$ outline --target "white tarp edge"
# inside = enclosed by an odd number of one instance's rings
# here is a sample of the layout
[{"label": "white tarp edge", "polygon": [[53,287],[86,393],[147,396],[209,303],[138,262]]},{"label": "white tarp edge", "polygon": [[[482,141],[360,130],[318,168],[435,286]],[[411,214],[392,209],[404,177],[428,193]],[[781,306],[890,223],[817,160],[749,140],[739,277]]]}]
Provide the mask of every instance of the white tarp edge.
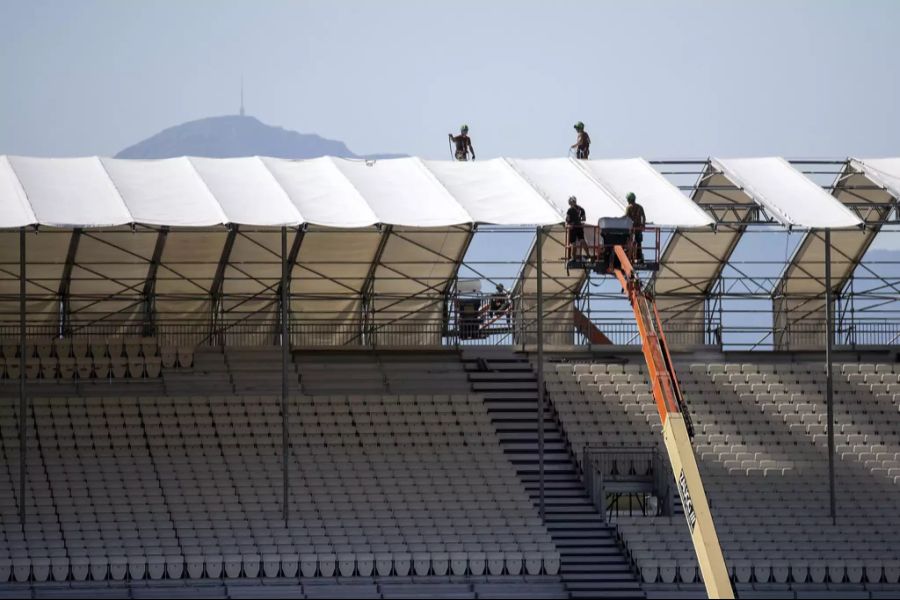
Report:
[{"label": "white tarp edge", "polygon": [[[102,227],[136,223],[174,226],[232,224],[279,226],[305,223],[353,229],[380,223],[418,227],[429,227],[471,223],[514,225],[544,225],[563,222],[568,197],[575,194],[591,222],[624,214],[626,191],[635,191],[655,225],[689,227],[708,225],[711,220],[642,159],[587,161],[568,159],[500,159],[468,163],[425,161],[418,158],[364,161],[325,157],[308,161],[253,157],[229,159],[177,158],[152,161],[101,159],[94,157],[58,159],[0,156],[0,229],[37,224],[65,227]],[[781,158],[715,159],[713,164],[784,224],[806,227],[848,227],[860,224],[855,215]]]},{"label": "white tarp edge", "polygon": [[615,159],[575,161],[616,198],[625,203],[628,192],[633,192],[645,210],[648,223],[687,227],[699,227],[712,225],[713,219],[645,160],[640,157],[630,159]]},{"label": "white tarp edge", "polygon": [[900,199],[900,158],[877,158],[873,159],[851,159],[851,165],[855,170],[863,172],[871,181],[883,187],[896,199]]},{"label": "white tarp edge", "polygon": [[[98,227],[124,225],[136,222],[98,157],[69,158],[37,158],[9,156],[7,160],[19,182],[35,218],[33,223],[57,227]],[[0,227],[15,227],[14,222],[7,225],[7,214],[10,204],[17,201],[3,196],[0,200]]]},{"label": "white tarp edge", "polygon": [[13,170],[8,157],[0,155],[0,205],[1,209],[0,218],[6,227],[23,227],[37,222],[37,218],[34,213],[18,178]]},{"label": "white tarp edge", "polygon": [[711,160],[713,167],[721,171],[732,182],[743,190],[750,198],[763,207],[776,219],[785,225],[814,228],[840,228],[857,226],[862,223],[856,215],[818,185],[794,168],[785,159],[778,157],[723,159],[715,158]]}]

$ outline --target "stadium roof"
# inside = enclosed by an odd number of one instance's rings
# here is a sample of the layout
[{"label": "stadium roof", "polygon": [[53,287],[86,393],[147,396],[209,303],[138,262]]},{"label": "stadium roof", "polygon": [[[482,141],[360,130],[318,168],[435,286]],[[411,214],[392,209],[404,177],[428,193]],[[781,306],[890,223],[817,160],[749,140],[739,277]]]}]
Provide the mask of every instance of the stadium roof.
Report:
[{"label": "stadium roof", "polygon": [[[407,158],[364,161],[326,157],[304,161],[256,157],[227,159],[189,158],[138,160],[99,158],[41,158],[2,156],[0,160],[0,229],[33,225],[90,228],[135,224],[181,227],[233,224],[256,226],[293,226],[306,223],[330,227],[351,228],[382,224],[416,227],[434,227],[476,223],[511,225],[548,225],[563,222],[568,196],[575,195],[587,212],[589,222],[623,214],[625,193],[633,190],[644,205],[650,222],[660,226],[690,228],[709,226],[715,221],[642,159],[581,161],[573,159],[499,159],[466,163]],[[713,159],[712,165],[784,225],[802,227],[851,227],[862,223],[852,212],[780,158]],[[860,161],[862,165],[875,164],[886,181],[896,184],[900,179],[889,171],[897,165],[893,162]]]},{"label": "stadium roof", "polygon": [[[869,220],[843,196],[836,199],[781,158],[710,159],[690,198],[644,159],[591,160],[502,158],[466,163],[409,158],[366,161],[325,157],[307,161],[258,157],[219,159],[185,157],[156,160],[0,156],[0,281],[0,322],[18,315],[18,229],[40,225],[40,234],[27,238],[27,311],[31,322],[56,321],[63,305],[73,320],[141,319],[142,298],[152,297],[157,314],[202,319],[217,311],[237,311],[267,319],[274,313],[283,255],[288,257],[292,312],[304,319],[348,323],[346,331],[335,330],[333,336],[352,336],[361,313],[381,322],[437,318],[479,223],[510,226],[551,225],[544,254],[545,293],[557,295],[560,316],[567,312],[566,295],[575,295],[583,284],[584,273],[565,273],[563,221],[569,195],[577,196],[590,221],[624,214],[626,192],[635,191],[652,224],[677,230],[663,258],[664,267],[678,271],[671,291],[658,281],[657,294],[704,294],[739,239],[744,223],[766,223],[804,229],[824,227],[844,228],[848,237],[864,235],[856,226]],[[900,159],[847,160],[863,180],[844,192],[859,193],[876,186],[892,203],[900,186]],[[516,284],[520,292],[531,293],[537,275],[533,246]],[[283,252],[279,227],[294,227]]]}]

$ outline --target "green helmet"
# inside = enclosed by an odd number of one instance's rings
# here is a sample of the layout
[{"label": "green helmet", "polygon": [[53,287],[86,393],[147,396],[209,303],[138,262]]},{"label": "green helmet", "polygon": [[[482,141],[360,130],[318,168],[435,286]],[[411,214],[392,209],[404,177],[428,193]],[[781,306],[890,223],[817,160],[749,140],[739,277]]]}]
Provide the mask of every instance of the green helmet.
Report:
[{"label": "green helmet", "polygon": [[575,123],[574,128],[579,131],[584,129],[584,125],[583,122],[579,121]]},{"label": "green helmet", "polygon": [[636,201],[636,196],[633,192],[629,192],[626,197],[627,201],[631,203]]},{"label": "green helmet", "polygon": [[463,124],[460,128],[461,133],[467,133],[469,129],[468,125],[467,124]]}]

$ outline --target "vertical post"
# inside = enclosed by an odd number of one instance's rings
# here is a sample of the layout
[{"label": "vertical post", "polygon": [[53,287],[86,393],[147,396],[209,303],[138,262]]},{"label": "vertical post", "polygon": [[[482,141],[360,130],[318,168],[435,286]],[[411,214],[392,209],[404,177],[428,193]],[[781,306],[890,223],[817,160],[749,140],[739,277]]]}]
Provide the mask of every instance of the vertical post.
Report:
[{"label": "vertical post", "polygon": [[539,476],[539,513],[542,520],[545,516],[544,447],[544,415],[545,401],[544,378],[543,335],[543,263],[542,259],[543,227],[538,227],[536,239],[537,285],[536,289],[537,295],[537,375],[538,382],[537,405],[538,460]]},{"label": "vertical post", "polygon": [[20,267],[19,314],[20,319],[19,344],[19,438],[19,509],[20,519],[24,526],[26,515],[26,481],[27,417],[26,380],[26,232],[24,227],[20,229],[19,250]]},{"label": "vertical post", "polygon": [[833,316],[833,294],[831,276],[831,229],[825,229],[825,274],[826,296],[826,390],[829,475],[830,509],[830,514],[833,524],[836,524],[835,458],[834,423],[834,416],[833,363],[832,350],[834,333]]},{"label": "vertical post", "polygon": [[289,353],[288,304],[288,293],[287,286],[288,282],[287,245],[287,227],[281,227],[281,252],[282,266],[280,294],[281,347],[282,351],[282,395],[281,402],[282,424],[283,500],[283,517],[286,525],[289,517],[288,496],[288,465],[289,461],[288,452],[288,375]]}]

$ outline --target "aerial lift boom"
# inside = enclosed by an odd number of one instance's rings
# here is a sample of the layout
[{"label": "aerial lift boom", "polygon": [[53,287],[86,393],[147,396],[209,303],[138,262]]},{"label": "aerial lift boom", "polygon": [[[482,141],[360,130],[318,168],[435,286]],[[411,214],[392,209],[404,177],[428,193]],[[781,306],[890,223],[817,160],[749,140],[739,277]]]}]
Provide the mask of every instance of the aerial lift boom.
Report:
[{"label": "aerial lift boom", "polygon": [[614,254],[608,268],[616,277],[630,300],[641,337],[643,353],[648,367],[652,390],[661,419],[663,436],[706,590],[709,598],[735,598],[733,590],[710,511],[690,439],[692,429],[688,413],[683,410],[684,402],[654,300],[651,294],[643,288],[625,247],[617,244],[606,249]]},{"label": "aerial lift boom", "polygon": [[[586,256],[577,256],[572,242],[566,244],[566,268],[585,268],[604,275],[615,275],[630,302],[642,341],[642,349],[648,368],[652,391],[660,417],[665,445],[707,593],[710,598],[735,598],[734,592],[721,549],[691,443],[693,431],[652,293],[644,289],[637,273],[638,269],[653,270],[658,264],[644,262],[642,250],[635,246],[631,220],[627,219],[602,219],[598,227],[581,227],[589,230],[594,239]],[[479,308],[477,332],[481,334],[491,330],[490,326],[505,316],[509,319],[509,300],[494,309],[493,296],[490,304]],[[658,258],[660,239],[656,229],[656,253]],[[582,317],[581,327],[591,324]],[[604,222],[610,222],[612,226],[604,227]],[[631,260],[637,255],[636,264]]]}]

